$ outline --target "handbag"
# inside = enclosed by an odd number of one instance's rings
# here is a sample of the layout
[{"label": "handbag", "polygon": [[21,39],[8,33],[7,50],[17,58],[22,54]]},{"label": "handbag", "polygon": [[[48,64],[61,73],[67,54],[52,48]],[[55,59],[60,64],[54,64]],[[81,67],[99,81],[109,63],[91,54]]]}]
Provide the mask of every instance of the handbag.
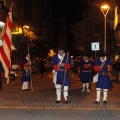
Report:
[{"label": "handbag", "polygon": [[93,78],[93,83],[99,82],[98,81],[98,77],[99,73],[98,73],[94,75]]}]

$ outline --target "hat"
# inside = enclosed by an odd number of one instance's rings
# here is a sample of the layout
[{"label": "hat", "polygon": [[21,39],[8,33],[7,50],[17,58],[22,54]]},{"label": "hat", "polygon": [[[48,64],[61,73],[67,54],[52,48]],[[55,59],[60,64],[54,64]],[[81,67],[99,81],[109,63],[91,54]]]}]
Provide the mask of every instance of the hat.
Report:
[{"label": "hat", "polygon": [[90,56],[90,55],[86,53],[84,53],[83,56],[91,57]]},{"label": "hat", "polygon": [[65,50],[64,48],[60,47],[56,50],[60,51]]},{"label": "hat", "polygon": [[102,51],[99,53],[100,58],[101,57],[105,57],[106,55],[106,53]]}]

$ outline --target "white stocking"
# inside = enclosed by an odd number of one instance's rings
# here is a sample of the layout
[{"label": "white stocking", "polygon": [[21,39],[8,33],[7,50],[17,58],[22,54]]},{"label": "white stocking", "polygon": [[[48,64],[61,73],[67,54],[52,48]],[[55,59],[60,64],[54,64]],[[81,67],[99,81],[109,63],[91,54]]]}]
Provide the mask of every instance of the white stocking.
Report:
[{"label": "white stocking", "polygon": [[56,89],[57,101],[61,101],[61,85],[56,85]]},{"label": "white stocking", "polygon": [[23,81],[22,90],[28,89],[28,81],[25,81],[24,83]]},{"label": "white stocking", "polygon": [[89,83],[86,83],[86,88],[89,89]]},{"label": "white stocking", "polygon": [[67,101],[68,91],[68,86],[64,86],[64,97],[65,101]]},{"label": "white stocking", "polygon": [[81,84],[83,85],[83,90],[85,90],[85,83]]},{"label": "white stocking", "polygon": [[104,97],[103,95],[103,101],[107,101],[107,95],[108,89],[103,89],[103,93]]},{"label": "white stocking", "polygon": [[99,103],[100,100],[101,88],[96,88],[96,101],[98,101]]}]

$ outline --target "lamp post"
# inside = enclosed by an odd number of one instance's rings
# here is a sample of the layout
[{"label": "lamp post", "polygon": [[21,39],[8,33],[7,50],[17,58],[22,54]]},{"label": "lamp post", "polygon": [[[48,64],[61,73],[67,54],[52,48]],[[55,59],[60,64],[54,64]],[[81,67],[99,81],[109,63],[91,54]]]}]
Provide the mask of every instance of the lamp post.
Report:
[{"label": "lamp post", "polygon": [[106,17],[110,8],[110,6],[108,5],[105,5],[101,6],[101,9],[103,13],[105,19],[104,22],[104,52],[106,52]]},{"label": "lamp post", "polygon": [[0,21],[0,30],[2,30],[5,24],[4,22]]},{"label": "lamp post", "polygon": [[[24,25],[23,28],[23,30],[26,36],[27,36],[27,33],[30,27],[28,25]],[[28,54],[29,52],[29,44],[27,42]]]}]

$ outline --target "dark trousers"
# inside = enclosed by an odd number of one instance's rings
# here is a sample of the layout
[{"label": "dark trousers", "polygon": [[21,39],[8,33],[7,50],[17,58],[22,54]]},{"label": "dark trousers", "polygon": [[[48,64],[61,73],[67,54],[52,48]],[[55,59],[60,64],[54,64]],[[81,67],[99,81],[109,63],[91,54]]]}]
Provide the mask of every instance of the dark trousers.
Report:
[{"label": "dark trousers", "polygon": [[42,77],[43,77],[44,69],[42,68],[41,67],[39,71],[41,76]]},{"label": "dark trousers", "polygon": [[0,89],[2,89],[2,84],[1,73],[0,74]]}]

